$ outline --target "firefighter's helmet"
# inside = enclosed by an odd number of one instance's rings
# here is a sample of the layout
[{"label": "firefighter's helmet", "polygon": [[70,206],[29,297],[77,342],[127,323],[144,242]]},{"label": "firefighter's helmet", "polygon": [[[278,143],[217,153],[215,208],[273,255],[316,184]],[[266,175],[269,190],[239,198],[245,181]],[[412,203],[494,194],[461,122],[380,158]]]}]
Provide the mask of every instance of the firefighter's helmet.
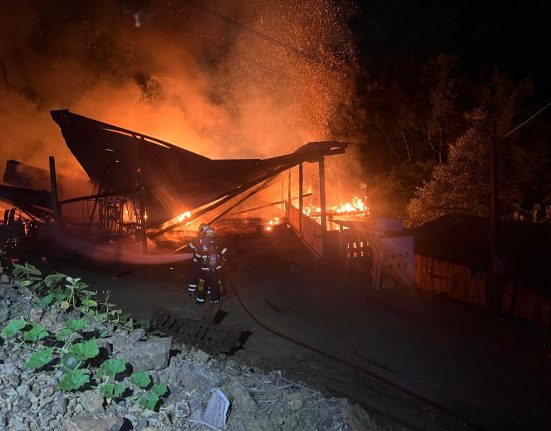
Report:
[{"label": "firefighter's helmet", "polygon": [[200,233],[204,233],[209,226],[205,223],[201,223],[199,226],[198,230]]},{"label": "firefighter's helmet", "polygon": [[205,236],[207,237],[214,238],[215,236],[215,230],[209,227],[205,232]]}]

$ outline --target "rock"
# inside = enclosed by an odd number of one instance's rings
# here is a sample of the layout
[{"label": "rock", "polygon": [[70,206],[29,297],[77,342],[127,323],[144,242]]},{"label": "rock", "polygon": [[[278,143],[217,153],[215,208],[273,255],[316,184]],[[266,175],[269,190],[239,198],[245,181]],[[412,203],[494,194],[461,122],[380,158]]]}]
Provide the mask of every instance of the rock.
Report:
[{"label": "rock", "polygon": [[239,413],[247,416],[255,414],[258,408],[258,405],[255,400],[251,395],[240,383],[235,383],[229,387],[223,389],[229,396],[232,401],[232,410]]},{"label": "rock", "polygon": [[9,284],[10,282],[10,278],[7,274],[3,273],[1,274],[0,275],[0,283],[3,284]]},{"label": "rock", "polygon": [[23,384],[17,387],[17,393],[19,397],[26,397],[30,390],[29,386],[27,384]]},{"label": "rock", "polygon": [[199,349],[195,349],[191,351],[189,355],[191,360],[202,363],[206,363],[211,357],[209,354]]},{"label": "rock", "polygon": [[145,330],[142,328],[140,328],[135,330],[127,337],[132,345],[136,343],[140,340],[145,336]]},{"label": "rock", "polygon": [[25,411],[31,408],[32,405],[30,401],[26,398],[21,398],[17,404],[17,405],[21,410]]},{"label": "rock", "polygon": [[33,307],[30,311],[28,318],[30,321],[39,322],[40,322],[44,313],[44,309],[37,307]]},{"label": "rock", "polygon": [[148,423],[148,422],[146,418],[140,418],[138,421],[137,425],[135,427],[135,431],[142,431],[147,427]]},{"label": "rock", "polygon": [[91,415],[87,416],[76,416],[68,419],[65,423],[67,431],[118,431],[122,426],[124,421],[122,417],[114,414],[109,414],[109,415],[101,417]]},{"label": "rock", "polygon": [[351,431],[355,431],[374,430],[378,428],[369,415],[364,409],[356,404],[350,404],[349,402],[345,420],[348,424],[348,429]]},{"label": "rock", "polygon": [[189,404],[185,401],[182,401],[175,403],[172,408],[173,413],[175,417],[188,417],[191,413],[191,409]]},{"label": "rock", "polygon": [[122,353],[115,354],[115,357],[122,358],[133,366],[133,371],[141,371],[160,370],[168,367],[170,347],[171,347],[172,338],[168,337],[166,338],[156,338],[143,342],[139,342],[132,348]]},{"label": "rock", "polygon": [[61,415],[64,415],[67,411],[67,406],[68,402],[66,398],[63,396],[59,396],[54,399],[52,406],[52,410],[57,413]]},{"label": "rock", "polygon": [[52,385],[48,385],[40,391],[41,398],[42,397],[49,397],[53,395],[56,390],[56,387]]},{"label": "rock", "polygon": [[170,417],[168,413],[165,411],[161,411],[163,412],[160,412],[158,417],[159,423],[160,424],[162,428],[169,428],[172,426],[172,422]]},{"label": "rock", "polygon": [[88,390],[81,393],[79,398],[79,402],[83,407],[86,412],[93,413],[103,411],[103,406],[104,398],[102,394],[93,390]]},{"label": "rock", "polygon": [[55,331],[61,328],[64,317],[62,313],[54,306],[52,308],[48,309],[44,314],[40,320],[40,324],[49,331]]},{"label": "rock", "polygon": [[96,343],[99,349],[105,349],[105,353],[110,356],[112,353],[111,345],[108,341],[107,339],[96,339]]},{"label": "rock", "polygon": [[53,397],[49,396],[41,399],[41,405],[42,407],[47,405],[53,402]]}]

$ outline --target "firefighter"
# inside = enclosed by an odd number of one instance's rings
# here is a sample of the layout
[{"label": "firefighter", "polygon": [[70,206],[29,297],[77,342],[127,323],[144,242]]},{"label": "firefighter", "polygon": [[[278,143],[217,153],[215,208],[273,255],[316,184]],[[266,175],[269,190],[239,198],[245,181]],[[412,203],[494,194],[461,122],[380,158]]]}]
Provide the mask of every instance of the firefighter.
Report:
[{"label": "firefighter", "polygon": [[219,251],[216,241],[215,230],[211,228],[206,230],[205,234],[205,238],[202,244],[202,252],[200,278],[202,282],[198,290],[196,300],[196,304],[204,304],[206,298],[206,294],[210,294],[210,302],[214,304],[220,302],[221,288],[221,281],[220,272],[224,263],[227,250]]},{"label": "firefighter", "polygon": [[205,233],[209,227],[206,223],[201,223],[198,230],[196,237],[189,243],[189,247],[191,248],[193,256],[192,259],[192,266],[191,273],[188,284],[188,292],[194,294],[197,290],[199,280],[200,276],[201,266],[201,255],[203,246],[203,242],[205,238]]}]

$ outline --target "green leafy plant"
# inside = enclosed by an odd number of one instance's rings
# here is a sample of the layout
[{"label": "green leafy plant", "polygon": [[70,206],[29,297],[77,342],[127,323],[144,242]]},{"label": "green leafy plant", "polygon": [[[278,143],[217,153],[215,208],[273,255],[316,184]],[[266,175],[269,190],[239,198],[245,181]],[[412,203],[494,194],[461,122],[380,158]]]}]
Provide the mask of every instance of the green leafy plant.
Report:
[{"label": "green leafy plant", "polygon": [[155,408],[160,399],[159,395],[153,392],[148,392],[138,397],[138,403],[142,408],[147,409],[152,411],[156,409]]},{"label": "green leafy plant", "polygon": [[127,388],[127,386],[122,383],[112,384],[114,383],[104,383],[100,388],[100,392],[107,398],[108,402],[115,398],[120,398]]},{"label": "green leafy plant", "polygon": [[99,349],[95,340],[94,339],[86,341],[73,345],[71,348],[71,352],[78,360],[83,361],[96,357],[99,353]]},{"label": "green leafy plant", "polygon": [[[127,329],[133,329],[140,324],[122,313],[114,304],[109,303],[110,291],[104,291],[102,301],[96,300],[97,292],[88,289],[88,285],[80,279],[57,273],[43,277],[39,269],[29,264],[14,265],[13,275],[21,285],[28,286],[35,297],[35,303],[42,308],[56,306],[63,310],[77,310],[90,317],[66,320],[63,328],[50,334],[40,323],[14,319],[8,322],[1,333],[2,337],[16,345],[25,343],[25,347],[35,351],[26,360],[24,367],[29,369],[38,370],[47,365],[58,362],[55,366],[63,371],[58,388],[65,391],[78,391],[91,382],[97,382],[97,389],[109,402],[121,398],[128,388],[128,383],[133,385],[133,395],[127,399],[137,402],[143,409],[154,410],[162,399],[168,392],[167,384],[152,384],[151,376],[145,371],[136,372],[126,379],[123,374],[127,365],[124,359],[107,358],[98,368],[93,367],[91,360],[99,356],[99,348],[96,339],[82,339],[88,337],[83,333],[90,327],[92,319],[102,323],[111,323]],[[103,330],[99,336],[107,336],[113,331],[112,326]],[[45,342],[49,342],[48,347],[43,346]],[[35,349],[33,344],[37,344],[39,348]]]},{"label": "green leafy plant", "polygon": [[150,391],[156,394],[160,397],[161,397],[168,393],[168,386],[165,384],[154,384]]},{"label": "green leafy plant", "polygon": [[35,342],[40,340],[48,336],[49,334],[42,325],[41,325],[37,323],[32,323],[32,328],[24,334],[23,339],[26,341],[33,341]]},{"label": "green leafy plant", "polygon": [[151,382],[151,380],[149,374],[145,371],[138,371],[140,372],[133,373],[130,377],[130,382],[140,388],[146,388]]},{"label": "green leafy plant", "polygon": [[26,327],[28,323],[24,320],[11,319],[1,333],[2,337],[5,339],[14,337],[17,334],[24,328]]},{"label": "green leafy plant", "polygon": [[52,348],[45,348],[41,350],[32,354],[27,360],[24,366],[25,368],[36,369],[41,368],[46,365],[50,363],[53,359],[53,355],[54,349]]},{"label": "green leafy plant", "polygon": [[80,331],[84,329],[88,326],[86,319],[74,319],[70,320],[67,320],[65,324],[66,328],[70,330],[75,332]]},{"label": "green leafy plant", "polygon": [[126,362],[122,359],[107,359],[101,364],[100,369],[100,374],[104,375],[110,378],[114,378],[118,374],[126,370]]},{"label": "green leafy plant", "polygon": [[68,371],[64,373],[61,379],[59,386],[62,390],[71,391],[78,390],[86,384],[90,382],[90,378],[88,370],[79,369],[72,371]]}]

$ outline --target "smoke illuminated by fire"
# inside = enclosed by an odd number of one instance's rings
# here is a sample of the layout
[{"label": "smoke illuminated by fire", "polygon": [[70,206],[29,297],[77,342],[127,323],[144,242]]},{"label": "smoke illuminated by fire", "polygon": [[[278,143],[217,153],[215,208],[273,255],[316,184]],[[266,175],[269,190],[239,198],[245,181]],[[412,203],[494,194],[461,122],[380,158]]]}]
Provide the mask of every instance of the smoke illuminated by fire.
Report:
[{"label": "smoke illuminated by fire", "polygon": [[[339,104],[345,100],[352,86],[344,70],[354,62],[353,42],[346,23],[352,12],[347,4],[337,6],[332,0],[280,1],[253,0],[229,2],[209,1],[201,4],[282,43],[278,45],[184,2],[151,1],[148,10],[132,8],[132,1],[126,1],[124,11],[118,1],[76,2],[63,7],[53,0],[37,2],[22,0],[4,5],[0,19],[0,123],[3,135],[0,163],[8,159],[16,159],[47,168],[47,155],[56,155],[59,173],[74,173],[80,169],[64,143],[58,129],[49,116],[49,109],[68,108],[75,112],[153,136],[211,157],[267,157],[293,150],[305,142],[330,138],[329,124],[338,113]],[[283,45],[299,50],[317,61],[288,50]],[[148,18],[137,26],[135,15]]]}]

